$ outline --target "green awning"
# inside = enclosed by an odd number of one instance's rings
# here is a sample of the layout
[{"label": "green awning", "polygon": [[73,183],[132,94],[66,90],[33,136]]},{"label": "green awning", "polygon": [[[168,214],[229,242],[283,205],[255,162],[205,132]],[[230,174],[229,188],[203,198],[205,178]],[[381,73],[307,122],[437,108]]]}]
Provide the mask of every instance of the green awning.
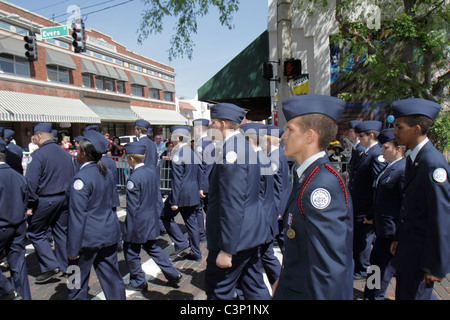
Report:
[{"label": "green awning", "polygon": [[216,74],[202,86],[198,90],[198,100],[212,103],[221,102],[228,102],[233,103],[247,109],[266,109],[270,111],[270,82],[262,77],[262,63],[269,60],[269,50],[268,31],[266,30]]}]

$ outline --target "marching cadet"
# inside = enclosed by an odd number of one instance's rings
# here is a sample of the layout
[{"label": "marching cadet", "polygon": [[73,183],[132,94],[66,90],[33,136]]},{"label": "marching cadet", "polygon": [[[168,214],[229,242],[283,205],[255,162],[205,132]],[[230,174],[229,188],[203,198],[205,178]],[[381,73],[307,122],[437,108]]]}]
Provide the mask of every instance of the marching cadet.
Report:
[{"label": "marching cadet", "polygon": [[245,115],[245,110],[233,104],[225,103],[219,103],[211,107],[211,119],[210,128],[216,139],[223,141],[222,151],[217,154],[216,161],[210,175],[210,190],[215,190],[209,194],[209,204],[206,225],[208,254],[205,277],[205,289],[208,300],[228,300],[232,299],[236,285],[240,288],[246,300],[263,300],[270,299],[270,294],[264,282],[261,267],[261,261],[259,255],[259,246],[264,243],[266,236],[265,216],[262,211],[262,205],[259,199],[260,187],[260,167],[255,153],[239,131],[239,126]]},{"label": "marching cadet", "polygon": [[260,182],[260,195],[263,207],[263,213],[266,218],[266,227],[267,231],[266,238],[260,249],[261,253],[261,262],[270,283],[272,286],[279,277],[281,265],[274,253],[273,249],[275,238],[279,231],[278,227],[277,212],[274,200],[274,171],[272,167],[272,163],[261,146],[266,143],[264,140],[267,132],[265,124],[256,123],[246,123],[240,126],[244,136],[247,140],[252,148],[257,154],[258,161],[261,165]]},{"label": "marching cadet", "polygon": [[405,147],[398,144],[393,133],[393,128],[389,128],[381,131],[378,136],[378,140],[382,146],[382,152],[384,159],[388,162],[388,166],[379,174],[375,182],[374,207],[373,220],[375,227],[375,240],[370,257],[370,265],[379,266],[381,279],[380,288],[369,288],[367,283],[364,292],[364,298],[370,300],[384,300],[387,288],[394,274],[395,270],[392,265],[392,256],[390,249],[395,234],[399,216],[404,183],[405,163],[404,153]]},{"label": "marching cadet", "polygon": [[284,214],[285,238],[283,257],[283,265],[278,283],[275,287],[274,299],[282,300],[297,299],[353,299],[352,240],[352,225],[353,221],[351,200],[343,179],[330,163],[325,151],[337,133],[337,123],[345,107],[345,101],[334,97],[310,94],[288,98],[283,101],[283,110],[287,123],[287,128],[283,135],[286,156],[295,157],[299,165],[290,197]]},{"label": "marching cadet", "polygon": [[[198,160],[195,160],[195,154],[188,144],[190,141],[190,128],[186,126],[171,126],[171,141],[173,141],[175,146],[172,152],[171,171],[171,191],[165,202],[162,212],[161,219],[167,232],[174,243],[175,251],[170,255],[174,256],[179,255],[190,247],[190,253],[184,258],[194,260],[200,260],[202,255],[200,248],[199,231],[197,217],[197,207],[200,203],[200,199],[198,181]],[[180,212],[185,223],[189,239],[189,243],[173,218]]]},{"label": "marching cadet", "polygon": [[109,147],[109,141],[97,131],[89,130],[80,142],[77,159],[82,165],[79,172],[75,176],[70,184],[69,199],[70,212],[68,222],[67,254],[71,266],[76,265],[79,269],[79,282],[75,281],[69,289],[68,300],[75,300],[87,299],[89,278],[92,265],[94,267],[106,298],[112,300],[125,300],[125,290],[123,281],[118,267],[117,246],[120,239],[120,228],[116,213],[112,209],[112,203],[111,190],[114,184],[113,178],[104,164],[100,161],[103,153]]},{"label": "marching cadet", "polygon": [[359,137],[361,145],[365,148],[363,152],[359,157],[357,166],[353,174],[351,187],[349,188],[353,201],[354,225],[353,253],[355,266],[354,275],[356,281],[367,278],[367,269],[370,265],[370,255],[373,242],[375,238],[374,226],[371,222],[373,215],[373,207],[374,183],[379,174],[386,167],[386,162],[382,154],[377,138],[382,126],[381,121],[362,121],[354,127]]},{"label": "marching cadet", "polygon": [[127,155],[127,162],[134,170],[127,182],[126,209],[127,213],[122,236],[124,241],[124,256],[130,271],[130,282],[124,286],[127,290],[146,291],[148,287],[144,272],[141,267],[140,251],[142,247],[149,255],[159,267],[168,281],[168,285],[173,286],[179,282],[181,278],[181,274],[175,269],[169,259],[161,248],[156,243],[156,238],[160,235],[159,224],[159,216],[163,205],[161,195],[159,189],[159,177],[154,166],[148,167],[144,165],[145,150],[145,146],[136,142],[125,144],[125,151]]},{"label": "marching cadet", "polygon": [[0,300],[20,299],[31,300],[31,294],[28,279],[28,275],[25,257],[26,217],[26,213],[28,201],[27,192],[27,187],[25,178],[12,169],[9,165],[5,163],[7,146],[5,142],[0,139],[0,209],[0,243],[0,252],[5,250],[10,270],[12,283],[0,272]]},{"label": "marching cadet", "polygon": [[7,145],[6,156],[6,162],[8,165],[19,173],[23,175],[23,168],[22,164],[23,154],[22,148],[14,143],[12,143],[13,137],[15,133],[14,131],[9,129],[5,129],[4,132],[3,138],[5,141]]},{"label": "marching cadet", "polygon": [[140,143],[143,143],[146,147],[145,161],[145,165],[148,166],[152,165],[157,166],[158,163],[157,150],[156,144],[150,139],[149,135],[151,134],[152,130],[148,121],[144,120],[135,120],[135,133],[138,138]]},{"label": "marching cadet", "polygon": [[209,123],[209,119],[197,119],[193,121],[195,143],[194,150],[199,160],[198,177],[200,197],[200,203],[197,209],[197,220],[199,224],[200,236],[200,241],[206,240],[206,233],[204,225],[204,216],[203,212],[207,215],[209,186],[209,176],[214,162],[215,152],[215,147],[211,140],[207,134]]},{"label": "marching cadet", "polygon": [[[66,197],[66,193],[74,173],[71,156],[54,142],[51,123],[39,123],[34,128],[34,132],[39,148],[30,155],[25,176],[27,181],[29,198],[27,211],[28,219],[28,236],[34,247],[41,271],[41,274],[36,277],[35,283],[44,283],[56,277],[61,271],[65,273],[67,268],[67,255],[66,251],[68,206]],[[55,244],[55,251],[53,252],[46,233],[51,229]]]},{"label": "marching cadet", "polygon": [[393,243],[391,250],[394,254],[393,263],[396,270],[396,300],[431,299],[434,281],[441,281],[450,271],[450,185],[448,179],[450,171],[449,165],[443,155],[435,148],[427,137],[428,132],[441,107],[438,103],[416,98],[393,102],[393,114],[395,118],[395,125],[394,134],[399,144],[406,145],[411,152],[406,160],[405,175],[405,181],[400,212],[397,242]]},{"label": "marching cadet", "polygon": [[360,120],[350,120],[349,123],[349,128],[348,137],[353,144],[352,149],[351,156],[347,167],[348,173],[348,188],[351,189],[352,179],[353,179],[353,175],[357,167],[359,158],[365,148],[361,144],[358,135],[355,130],[355,126],[361,122]]},{"label": "marching cadet", "polygon": [[281,145],[281,137],[284,132],[281,128],[271,125],[266,125],[267,133],[266,140],[267,138],[266,151],[269,159],[270,159],[272,168],[274,171],[274,198],[276,210],[279,230],[276,236],[276,239],[280,248],[282,248],[284,240],[283,221],[283,215],[287,201],[291,191],[291,184],[289,178],[289,167],[286,156],[284,154],[284,149]]}]

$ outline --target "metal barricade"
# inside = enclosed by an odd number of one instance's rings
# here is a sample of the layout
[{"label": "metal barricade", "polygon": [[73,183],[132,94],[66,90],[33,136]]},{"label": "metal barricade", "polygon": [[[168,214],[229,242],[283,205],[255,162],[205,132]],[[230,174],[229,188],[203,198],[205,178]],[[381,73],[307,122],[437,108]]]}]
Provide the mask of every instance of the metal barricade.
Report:
[{"label": "metal barricade", "polygon": [[116,165],[116,169],[118,172],[118,179],[117,188],[124,189],[126,186],[127,180],[131,173],[132,173],[132,169],[127,162],[126,157],[122,157],[110,156],[111,159],[115,161]]},{"label": "metal barricade", "polygon": [[171,189],[171,181],[170,177],[171,169],[171,161],[169,160],[160,160],[158,164],[159,168],[160,176],[160,189],[163,194],[169,193]]}]

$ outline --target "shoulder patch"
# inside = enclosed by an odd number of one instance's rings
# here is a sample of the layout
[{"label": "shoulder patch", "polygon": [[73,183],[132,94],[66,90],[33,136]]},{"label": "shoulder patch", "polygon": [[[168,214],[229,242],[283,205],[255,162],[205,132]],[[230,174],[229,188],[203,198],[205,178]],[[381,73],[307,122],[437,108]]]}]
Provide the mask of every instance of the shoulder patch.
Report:
[{"label": "shoulder patch", "polygon": [[433,178],[436,182],[441,183],[445,182],[447,179],[447,173],[445,169],[443,168],[438,168],[434,170],[433,174]]},{"label": "shoulder patch", "polygon": [[173,156],[172,160],[175,164],[179,164],[180,162],[180,158],[178,154],[177,154]]},{"label": "shoulder patch", "polygon": [[237,159],[237,153],[235,151],[231,151],[226,154],[226,159],[227,163],[234,163]]},{"label": "shoulder patch", "polygon": [[197,148],[197,152],[200,153],[202,153],[202,149],[203,151],[202,146],[198,146]]},{"label": "shoulder patch", "polygon": [[28,164],[32,162],[32,158],[31,154],[28,158],[27,163]]},{"label": "shoulder patch", "polygon": [[128,181],[126,186],[128,190],[132,190],[134,187],[134,183],[130,180]]},{"label": "shoulder patch", "polygon": [[83,189],[84,185],[83,181],[79,179],[78,179],[74,182],[73,187],[74,189],[78,191],[82,189]]},{"label": "shoulder patch", "polygon": [[314,208],[321,210],[327,208],[331,202],[331,196],[328,190],[327,190],[323,188],[316,188],[312,193],[310,199],[312,204]]},{"label": "shoulder patch", "polygon": [[377,160],[382,163],[386,162],[385,161],[384,157],[382,156],[384,155],[379,155],[381,156],[378,156]]}]

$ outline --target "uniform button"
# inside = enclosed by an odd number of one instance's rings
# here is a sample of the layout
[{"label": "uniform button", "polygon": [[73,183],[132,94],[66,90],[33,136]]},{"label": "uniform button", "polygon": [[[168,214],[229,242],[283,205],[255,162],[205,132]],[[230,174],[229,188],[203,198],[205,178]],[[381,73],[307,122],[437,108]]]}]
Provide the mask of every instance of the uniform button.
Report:
[{"label": "uniform button", "polygon": [[405,222],[404,219],[401,219],[400,222],[403,223]]}]

